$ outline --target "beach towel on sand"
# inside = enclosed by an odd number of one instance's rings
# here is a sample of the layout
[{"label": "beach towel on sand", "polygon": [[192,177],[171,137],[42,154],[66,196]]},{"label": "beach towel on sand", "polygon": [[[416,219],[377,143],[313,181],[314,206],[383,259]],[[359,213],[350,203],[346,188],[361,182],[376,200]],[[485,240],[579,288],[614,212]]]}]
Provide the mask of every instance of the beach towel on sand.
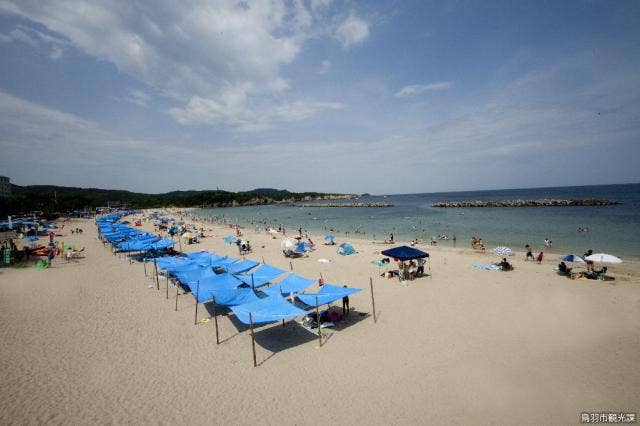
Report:
[{"label": "beach towel on sand", "polygon": [[498,266],[493,264],[491,264],[475,263],[477,264],[473,264],[473,268],[478,269],[493,271],[499,271],[502,269]]}]

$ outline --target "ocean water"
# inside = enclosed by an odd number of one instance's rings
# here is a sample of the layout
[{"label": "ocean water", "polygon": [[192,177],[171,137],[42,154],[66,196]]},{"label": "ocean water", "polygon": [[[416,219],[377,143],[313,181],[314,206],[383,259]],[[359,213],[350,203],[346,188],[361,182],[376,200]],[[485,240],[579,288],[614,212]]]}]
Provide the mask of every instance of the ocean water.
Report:
[{"label": "ocean water", "polygon": [[[295,207],[279,205],[200,209],[195,212],[198,216],[210,217],[220,222],[239,224],[246,227],[284,226],[289,234],[295,234],[300,227],[318,239],[329,232],[342,241],[357,238],[384,240],[393,232],[395,241],[404,242],[417,238],[424,240],[443,234],[457,237],[457,247],[468,247],[471,236],[482,238],[488,246],[505,245],[517,250],[523,250],[525,244],[529,244],[536,250],[582,254],[587,249],[640,260],[640,184],[544,188],[414,194],[362,197],[357,201],[385,201],[395,206],[387,208],[347,208]],[[622,205],[594,207],[470,208],[433,208],[432,203],[439,201],[470,200],[535,199],[541,198],[577,199],[598,198],[620,201]],[[554,242],[551,250],[543,245],[546,237]],[[579,227],[589,227],[591,232],[578,232]],[[453,245],[452,240],[438,242],[442,245]]]}]

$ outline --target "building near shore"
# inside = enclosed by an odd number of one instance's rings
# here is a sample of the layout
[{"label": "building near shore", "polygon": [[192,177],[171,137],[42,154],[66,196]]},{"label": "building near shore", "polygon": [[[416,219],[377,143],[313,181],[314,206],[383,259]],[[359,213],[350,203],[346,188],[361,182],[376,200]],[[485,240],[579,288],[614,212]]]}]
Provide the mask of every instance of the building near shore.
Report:
[{"label": "building near shore", "polygon": [[11,196],[11,187],[10,180],[9,178],[4,176],[0,176],[0,197],[7,197]]}]

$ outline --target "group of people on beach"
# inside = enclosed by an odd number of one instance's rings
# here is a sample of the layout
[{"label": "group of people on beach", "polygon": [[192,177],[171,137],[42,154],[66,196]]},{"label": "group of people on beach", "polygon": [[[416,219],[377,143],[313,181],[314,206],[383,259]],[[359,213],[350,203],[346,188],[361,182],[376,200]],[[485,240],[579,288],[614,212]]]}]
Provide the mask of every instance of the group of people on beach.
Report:
[{"label": "group of people on beach", "polygon": [[407,262],[401,260],[398,264],[398,269],[401,280],[406,281],[413,281],[415,278],[424,276],[424,267],[427,261],[423,258],[420,258],[416,260],[411,260]]}]

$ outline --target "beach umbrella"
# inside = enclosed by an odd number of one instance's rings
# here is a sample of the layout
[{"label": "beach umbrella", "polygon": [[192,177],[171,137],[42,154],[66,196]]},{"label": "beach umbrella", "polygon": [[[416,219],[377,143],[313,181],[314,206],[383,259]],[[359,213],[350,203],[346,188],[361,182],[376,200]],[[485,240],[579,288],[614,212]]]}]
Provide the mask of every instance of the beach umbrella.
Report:
[{"label": "beach umbrella", "polygon": [[601,253],[597,253],[589,256],[585,258],[585,260],[600,263],[611,263],[613,264],[622,263],[621,259],[615,256],[609,254]]},{"label": "beach umbrella", "polygon": [[290,238],[286,238],[288,239],[284,239],[281,243],[281,249],[285,251],[294,251],[297,247],[298,243],[299,242],[295,240]]},{"label": "beach umbrella", "polygon": [[562,256],[561,255],[560,260],[567,262],[585,263],[585,261],[582,257],[575,254],[570,254],[568,255]]},{"label": "beach umbrella", "polygon": [[326,235],[324,238],[325,241],[330,242],[334,240],[334,236],[332,235]]},{"label": "beach umbrella", "polygon": [[513,250],[507,247],[501,246],[500,247],[496,247],[493,251],[497,254],[501,256],[513,256],[514,254]]}]

